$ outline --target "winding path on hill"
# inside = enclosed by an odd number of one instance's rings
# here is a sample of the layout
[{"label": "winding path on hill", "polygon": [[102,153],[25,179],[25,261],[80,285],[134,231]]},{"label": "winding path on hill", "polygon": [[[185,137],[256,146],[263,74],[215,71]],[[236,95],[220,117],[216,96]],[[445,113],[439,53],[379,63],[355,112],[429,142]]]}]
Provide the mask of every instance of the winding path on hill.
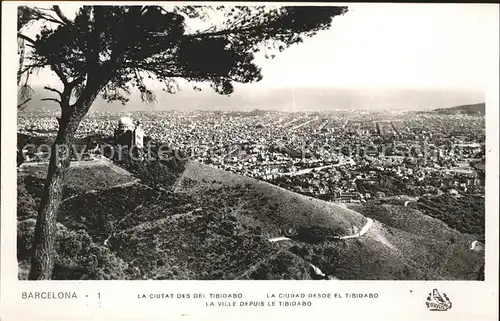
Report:
[{"label": "winding path on hill", "polygon": [[139,179],[135,179],[135,180],[115,185],[98,190],[94,189],[89,190],[73,195],[62,200],[61,199],[61,204],[65,202],[83,195],[89,194],[93,194],[107,190],[115,188],[129,187],[134,185],[140,182],[140,180]]},{"label": "winding path on hill", "polygon": [[[351,235],[343,236],[335,236],[332,238],[339,239],[347,239],[358,238],[364,235],[372,226],[374,222],[372,218],[367,218],[366,217],[367,221],[364,226],[363,226],[359,232]],[[277,237],[269,239],[267,240],[273,243],[275,242],[287,240],[291,240],[291,239],[287,237],[281,236],[282,237]]]},{"label": "winding path on hill", "polygon": [[364,235],[372,226],[374,222],[373,219],[369,218],[365,218],[367,219],[367,221],[364,226],[363,226],[359,232],[352,235],[337,237],[339,239],[345,239],[358,238]]},{"label": "winding path on hill", "polygon": [[[374,221],[370,218],[366,218],[367,220],[365,224],[358,233],[352,234],[354,235],[340,236],[334,236],[335,239],[347,239],[358,238],[366,234],[373,225]],[[308,262],[308,263],[312,268],[315,273],[316,274],[322,277],[326,277],[326,274],[322,272],[319,268]],[[282,237],[277,237],[269,239],[267,240],[272,243],[273,243],[286,240],[291,240],[290,238],[281,236]],[[337,278],[333,278],[333,279],[338,280]]]},{"label": "winding path on hill", "polygon": [[286,237],[278,237],[274,238],[268,239],[268,241],[272,242],[272,243],[285,240],[291,240],[290,238]]},{"label": "winding path on hill", "polygon": [[477,240],[476,240],[471,243],[471,245],[470,250],[473,251],[480,252],[484,251],[484,244]]}]

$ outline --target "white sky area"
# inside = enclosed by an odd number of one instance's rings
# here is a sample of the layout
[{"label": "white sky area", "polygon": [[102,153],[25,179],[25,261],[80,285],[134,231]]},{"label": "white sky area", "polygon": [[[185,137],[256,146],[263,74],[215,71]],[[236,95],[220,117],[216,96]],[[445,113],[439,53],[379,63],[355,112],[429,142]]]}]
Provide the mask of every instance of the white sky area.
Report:
[{"label": "white sky area", "polygon": [[491,67],[491,54],[498,51],[498,8],[477,5],[393,4],[354,4],[349,6],[349,12],[345,15],[334,19],[332,28],[283,53],[276,61],[262,63],[265,74],[264,82],[271,84],[280,83],[339,86],[348,87],[410,87],[481,88],[484,84],[484,76]]}]

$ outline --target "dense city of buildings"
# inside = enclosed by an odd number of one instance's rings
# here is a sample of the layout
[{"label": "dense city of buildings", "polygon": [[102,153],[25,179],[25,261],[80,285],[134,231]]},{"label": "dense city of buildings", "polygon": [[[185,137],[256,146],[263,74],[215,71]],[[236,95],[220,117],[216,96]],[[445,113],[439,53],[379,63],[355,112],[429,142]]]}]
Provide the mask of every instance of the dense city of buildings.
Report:
[{"label": "dense city of buildings", "polygon": [[[182,151],[194,160],[243,175],[261,179],[297,192],[333,201],[360,202],[370,199],[402,194],[413,196],[451,194],[458,197],[462,194],[484,194],[485,122],[484,116],[454,115],[442,115],[433,113],[400,111],[370,111],[340,110],[328,112],[280,112],[256,110],[251,112],[168,111],[123,113],[113,112],[96,112],[89,114],[80,126],[78,137],[83,138],[92,135],[113,136],[119,118],[125,116],[140,120],[144,133],[152,139]],[[55,114],[46,111],[35,113],[21,113],[18,117],[18,133],[34,136],[56,135],[57,126]]]}]

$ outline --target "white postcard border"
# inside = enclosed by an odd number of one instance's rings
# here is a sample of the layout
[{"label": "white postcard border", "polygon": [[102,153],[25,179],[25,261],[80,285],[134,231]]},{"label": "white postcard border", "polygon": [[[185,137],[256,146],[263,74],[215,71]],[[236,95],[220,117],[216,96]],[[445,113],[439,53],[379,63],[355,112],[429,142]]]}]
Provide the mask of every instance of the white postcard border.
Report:
[{"label": "white postcard border", "polygon": [[[2,2],[2,129],[1,233],[1,281],[0,316],[2,320],[46,320],[135,319],[139,320],[174,319],[238,320],[257,319],[289,319],[396,320],[441,320],[495,320],[498,306],[498,195],[499,97],[499,76],[498,29],[487,36],[492,45],[491,60],[491,74],[485,76],[486,92],[486,142],[487,146],[486,167],[486,256],[485,281],[288,281],[60,281],[38,282],[17,281],[16,243],[16,167],[13,156],[16,143],[16,136],[15,83],[16,65],[15,50],[17,44],[14,32],[16,23],[16,3]],[[141,294],[162,294],[167,294],[224,293],[241,293],[246,301],[272,301],[265,297],[271,293],[340,293],[376,293],[379,299],[312,299],[312,307],[233,307],[221,308],[207,307],[204,299],[138,299]],[[446,293],[454,305],[447,312],[432,312],[425,306],[426,296],[434,288]],[[77,292],[78,300],[36,300],[22,299],[22,291]],[[498,11],[498,5],[491,5],[493,10]]]}]

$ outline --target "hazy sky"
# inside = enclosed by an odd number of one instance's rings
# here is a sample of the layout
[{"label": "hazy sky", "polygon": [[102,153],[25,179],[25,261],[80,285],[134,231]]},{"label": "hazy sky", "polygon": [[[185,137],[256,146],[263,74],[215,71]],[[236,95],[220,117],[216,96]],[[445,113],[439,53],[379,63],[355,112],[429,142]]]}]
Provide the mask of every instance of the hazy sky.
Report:
[{"label": "hazy sky", "polygon": [[[237,88],[314,87],[357,88],[418,88],[475,90],[482,91],[489,80],[486,76],[492,67],[491,62],[498,58],[498,6],[492,5],[474,4],[365,4],[348,4],[349,11],[343,16],[335,18],[331,29],[318,33],[315,37],[306,39],[302,44],[294,45],[276,56],[275,60],[269,60],[259,57],[258,61],[263,70],[263,80],[256,84],[238,86]],[[49,71],[40,73],[34,82],[41,84],[58,81]],[[62,9],[70,15],[75,11],[75,4],[63,4]]]},{"label": "hazy sky", "polygon": [[286,82],[292,84],[327,84],[335,86],[356,87],[362,86],[371,87],[425,87],[482,88],[494,53],[498,51],[498,9],[490,6],[456,4],[452,5],[418,4],[352,4],[345,16],[336,18],[331,29],[282,54],[275,63],[269,62],[262,63],[266,76],[262,84],[266,81],[270,84]]}]

